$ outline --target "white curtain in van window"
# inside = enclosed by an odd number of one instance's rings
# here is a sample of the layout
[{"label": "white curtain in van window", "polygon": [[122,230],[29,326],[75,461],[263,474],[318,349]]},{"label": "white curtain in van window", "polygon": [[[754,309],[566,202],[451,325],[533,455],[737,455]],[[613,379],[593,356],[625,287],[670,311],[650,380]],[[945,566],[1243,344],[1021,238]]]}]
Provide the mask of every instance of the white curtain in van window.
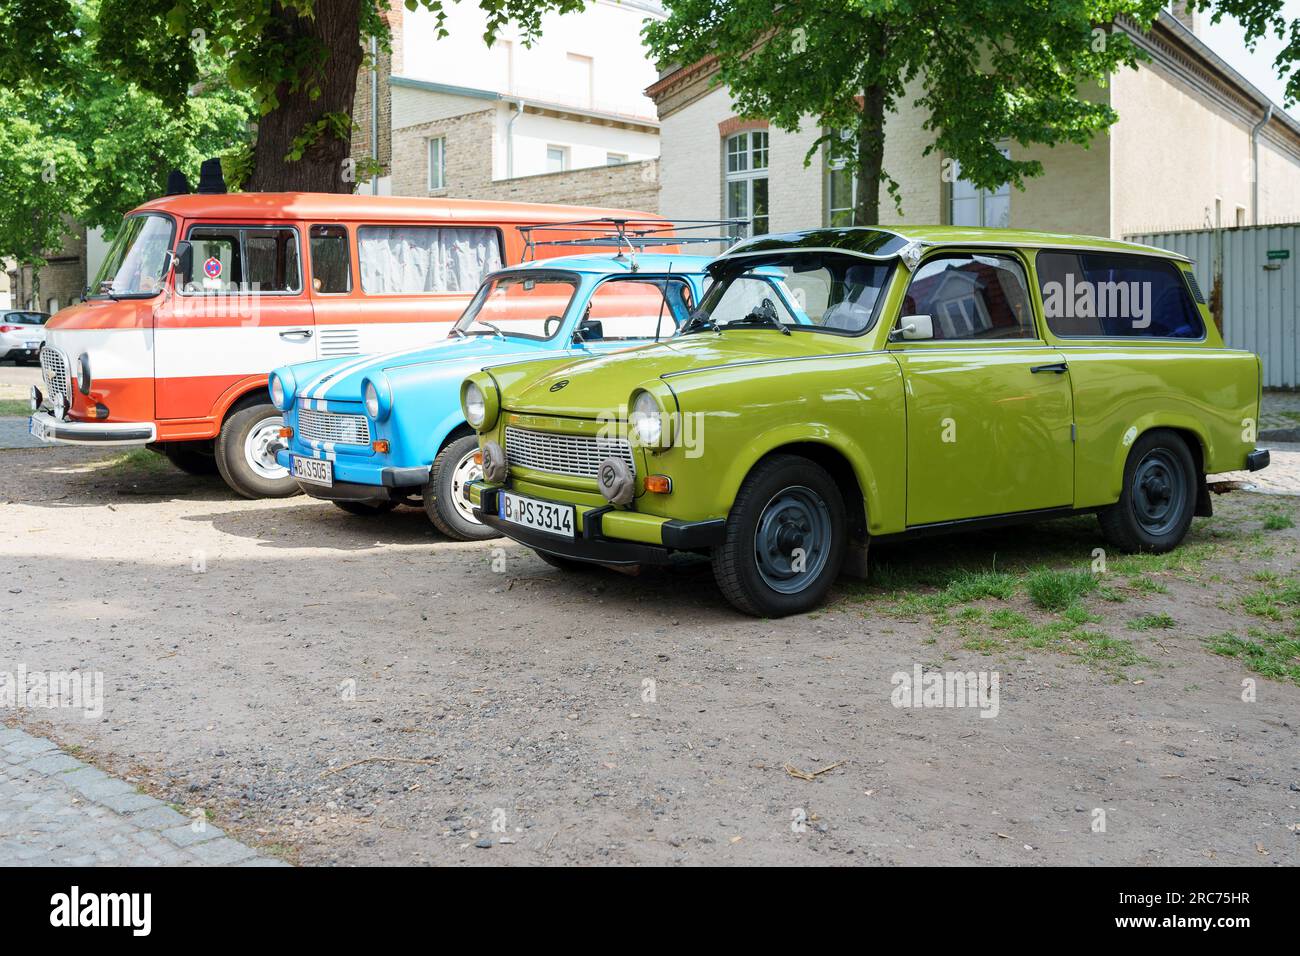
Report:
[{"label": "white curtain in van window", "polygon": [[403,227],[367,227],[358,230],[358,244],[363,290],[370,293],[474,292],[486,274],[502,267],[496,230],[481,228]]}]

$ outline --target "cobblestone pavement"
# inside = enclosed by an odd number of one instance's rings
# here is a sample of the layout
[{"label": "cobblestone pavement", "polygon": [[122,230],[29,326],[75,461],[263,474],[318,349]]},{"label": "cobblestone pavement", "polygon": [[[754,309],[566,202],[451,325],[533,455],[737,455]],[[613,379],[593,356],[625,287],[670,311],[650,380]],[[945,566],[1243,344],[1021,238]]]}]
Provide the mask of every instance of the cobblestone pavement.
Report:
[{"label": "cobblestone pavement", "polygon": [[1270,467],[1258,472],[1242,471],[1210,476],[1210,481],[1239,481],[1248,486],[1250,490],[1268,494],[1300,496],[1300,444],[1261,441],[1257,447],[1269,449],[1271,454]]},{"label": "cobblestone pavement", "polygon": [[1266,390],[1263,395],[1259,427],[1261,431],[1288,429],[1300,429],[1300,391]]},{"label": "cobblestone pavement", "polygon": [[60,750],[55,744],[19,730],[0,727],[0,860],[10,865],[43,866],[74,865],[207,865],[284,866],[284,862],[260,854],[209,824],[192,820],[158,800]]}]

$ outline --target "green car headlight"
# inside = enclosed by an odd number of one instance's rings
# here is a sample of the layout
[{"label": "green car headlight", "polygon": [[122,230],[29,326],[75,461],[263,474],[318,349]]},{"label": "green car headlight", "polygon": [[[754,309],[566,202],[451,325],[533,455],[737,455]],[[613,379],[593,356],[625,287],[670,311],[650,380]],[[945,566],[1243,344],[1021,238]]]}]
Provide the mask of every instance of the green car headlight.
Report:
[{"label": "green car headlight", "polygon": [[499,396],[494,382],[485,373],[480,373],[466,380],[462,385],[461,394],[462,408],[466,421],[477,431],[485,431],[494,427],[499,411]]},{"label": "green car headlight", "polygon": [[657,450],[665,449],[671,446],[673,439],[673,416],[664,407],[656,396],[645,390],[639,390],[633,394],[629,406],[629,429],[633,441],[645,447]]}]

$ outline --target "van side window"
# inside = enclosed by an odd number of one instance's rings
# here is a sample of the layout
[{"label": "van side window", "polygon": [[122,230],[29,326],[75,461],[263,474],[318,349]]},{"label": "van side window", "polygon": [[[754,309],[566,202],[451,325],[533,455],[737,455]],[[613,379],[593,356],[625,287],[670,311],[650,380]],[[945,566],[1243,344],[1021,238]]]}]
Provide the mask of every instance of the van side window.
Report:
[{"label": "van side window", "polygon": [[1047,324],[1056,335],[1066,337],[1139,337],[1200,339],[1206,331],[1179,267],[1170,260],[1152,256],[1098,252],[1039,251],[1036,264]]},{"label": "van side window", "polygon": [[991,340],[1036,338],[1031,302],[1024,270],[1016,258],[1000,255],[974,254],[936,256],[925,261],[912,277],[903,306],[903,315],[930,315],[936,340]]},{"label": "van side window", "polygon": [[362,288],[367,294],[386,294],[444,292],[474,293],[488,273],[503,268],[500,232],[494,228],[403,226],[363,226],[358,229],[358,251]]},{"label": "van side window", "polygon": [[322,294],[335,294],[351,292],[351,276],[349,242],[346,227],[339,225],[313,225],[310,231],[310,249],[313,291]]},{"label": "van side window", "polygon": [[191,229],[188,237],[193,249],[189,270],[181,279],[183,292],[198,294],[260,293],[296,293],[301,291],[302,284],[297,232],[288,228],[258,227],[199,226]]}]

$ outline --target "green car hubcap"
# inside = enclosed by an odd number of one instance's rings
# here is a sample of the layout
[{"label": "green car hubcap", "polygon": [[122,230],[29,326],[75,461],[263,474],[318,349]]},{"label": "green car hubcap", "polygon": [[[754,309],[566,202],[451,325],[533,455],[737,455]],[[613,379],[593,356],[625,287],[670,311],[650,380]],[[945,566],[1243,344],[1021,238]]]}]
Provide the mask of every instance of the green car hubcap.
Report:
[{"label": "green car hubcap", "polygon": [[1183,473],[1173,455],[1165,449],[1155,449],[1146,455],[1135,469],[1132,488],[1132,498],[1136,517],[1143,530],[1154,536],[1164,535],[1174,527],[1182,514],[1188,491]]},{"label": "green car hubcap", "polygon": [[777,592],[791,594],[800,592],[819,576],[827,561],[832,533],[830,512],[822,498],[807,487],[793,486],[778,492],[768,503],[760,516],[755,536],[755,557],[760,576],[767,585]]}]

